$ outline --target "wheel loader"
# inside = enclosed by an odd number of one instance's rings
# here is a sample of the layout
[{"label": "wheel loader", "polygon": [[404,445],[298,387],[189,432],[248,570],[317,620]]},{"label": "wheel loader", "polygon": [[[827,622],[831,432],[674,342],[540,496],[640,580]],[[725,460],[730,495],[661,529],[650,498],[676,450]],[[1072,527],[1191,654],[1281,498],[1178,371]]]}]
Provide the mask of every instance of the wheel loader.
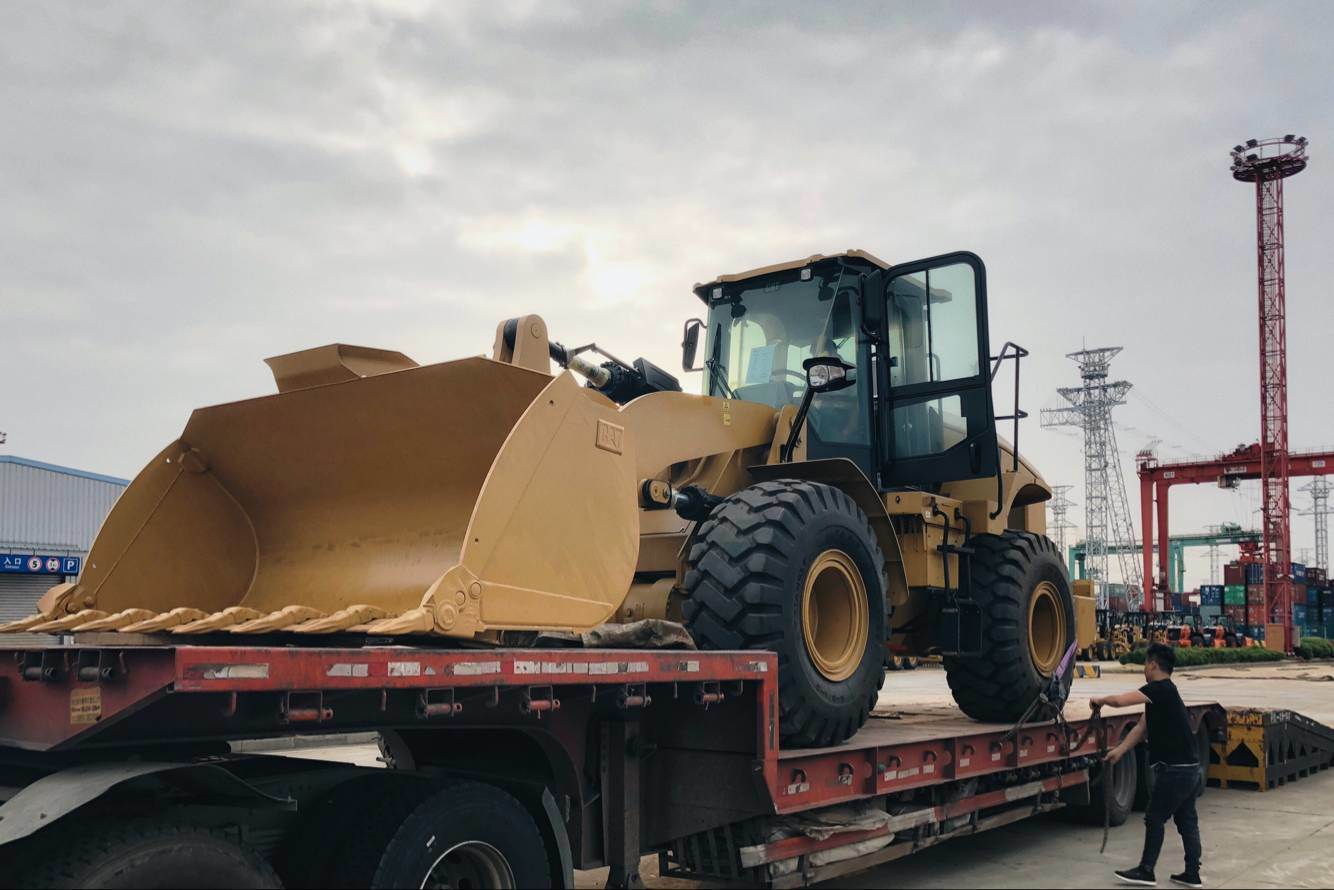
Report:
[{"label": "wheel loader", "polygon": [[2,629],[212,644],[245,636],[288,641],[375,640],[411,644],[529,645],[541,633],[572,633],[655,618],[682,623],[700,648],[776,650],[780,660],[780,732],[788,745],[829,745],[851,736],[867,718],[883,681],[884,651],[941,656],[957,704],[977,720],[1014,721],[1040,696],[1069,689],[1073,650],[1092,642],[1094,605],[1090,596],[1074,596],[1060,554],[1044,532],[1049,485],[998,433],[991,380],[1011,357],[1017,399],[1020,347],[989,352],[985,265],[967,251],[894,266],[852,249],[723,276],[694,288],[700,315],[684,324],[683,367],[703,371],[703,394],[683,393],[676,377],[642,358],[628,363],[594,345],[569,348],[551,339],[542,318],[530,315],[500,322],[490,355],[421,366],[400,352],[347,345],[322,346],[269,359],[278,393],[195,410],[184,428],[135,478],[102,525],[77,581],[51,588],[34,615]]}]

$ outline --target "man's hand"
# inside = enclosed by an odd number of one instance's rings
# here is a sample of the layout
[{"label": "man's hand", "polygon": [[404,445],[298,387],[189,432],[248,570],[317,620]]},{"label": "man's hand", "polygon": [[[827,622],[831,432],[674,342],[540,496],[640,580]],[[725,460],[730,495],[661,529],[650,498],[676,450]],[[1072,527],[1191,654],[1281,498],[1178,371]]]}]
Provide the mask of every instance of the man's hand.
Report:
[{"label": "man's hand", "polygon": [[1103,697],[1096,696],[1089,699],[1089,704],[1092,711],[1096,715],[1104,705],[1105,701]]},{"label": "man's hand", "polygon": [[1125,753],[1119,746],[1108,751],[1104,758],[1104,763],[1110,766],[1114,766],[1123,757]]}]

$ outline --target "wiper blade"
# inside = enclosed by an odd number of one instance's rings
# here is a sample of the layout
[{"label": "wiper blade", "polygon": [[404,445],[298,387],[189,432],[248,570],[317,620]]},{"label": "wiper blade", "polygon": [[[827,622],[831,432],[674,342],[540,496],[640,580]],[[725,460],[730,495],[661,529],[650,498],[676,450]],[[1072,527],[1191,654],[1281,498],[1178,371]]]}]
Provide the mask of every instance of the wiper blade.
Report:
[{"label": "wiper blade", "polygon": [[716,384],[729,398],[736,398],[736,394],[728,384],[726,379],[720,368],[719,364],[714,358],[710,358],[705,361],[705,367],[709,370],[711,381]]}]

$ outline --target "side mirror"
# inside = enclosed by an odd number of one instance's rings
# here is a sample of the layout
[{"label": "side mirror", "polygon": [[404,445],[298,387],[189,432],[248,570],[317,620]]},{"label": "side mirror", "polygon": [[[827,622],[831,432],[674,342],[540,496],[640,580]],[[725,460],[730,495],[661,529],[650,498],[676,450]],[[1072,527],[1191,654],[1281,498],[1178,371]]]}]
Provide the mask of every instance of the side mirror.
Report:
[{"label": "side mirror", "polygon": [[809,391],[816,393],[836,392],[856,384],[855,367],[836,356],[814,356],[803,361]]},{"label": "side mirror", "polygon": [[683,332],[682,353],[682,362],[683,370],[688,371],[701,370],[694,366],[698,348],[700,333],[704,326],[704,322],[696,317],[686,321]]},{"label": "side mirror", "polygon": [[815,395],[842,390],[855,384],[854,367],[837,356],[813,356],[802,363],[806,373],[807,387],[803,395],[785,443],[780,450],[779,463],[790,463]]}]

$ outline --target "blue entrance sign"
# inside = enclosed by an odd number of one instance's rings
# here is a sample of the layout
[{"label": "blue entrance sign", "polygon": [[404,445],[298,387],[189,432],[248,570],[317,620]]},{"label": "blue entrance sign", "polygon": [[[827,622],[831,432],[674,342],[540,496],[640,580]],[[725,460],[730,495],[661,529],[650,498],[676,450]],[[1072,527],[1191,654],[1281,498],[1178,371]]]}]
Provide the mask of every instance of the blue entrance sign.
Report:
[{"label": "blue entrance sign", "polygon": [[81,559],[77,557],[31,554],[0,554],[0,573],[11,574],[49,574],[78,575],[80,568]]}]

